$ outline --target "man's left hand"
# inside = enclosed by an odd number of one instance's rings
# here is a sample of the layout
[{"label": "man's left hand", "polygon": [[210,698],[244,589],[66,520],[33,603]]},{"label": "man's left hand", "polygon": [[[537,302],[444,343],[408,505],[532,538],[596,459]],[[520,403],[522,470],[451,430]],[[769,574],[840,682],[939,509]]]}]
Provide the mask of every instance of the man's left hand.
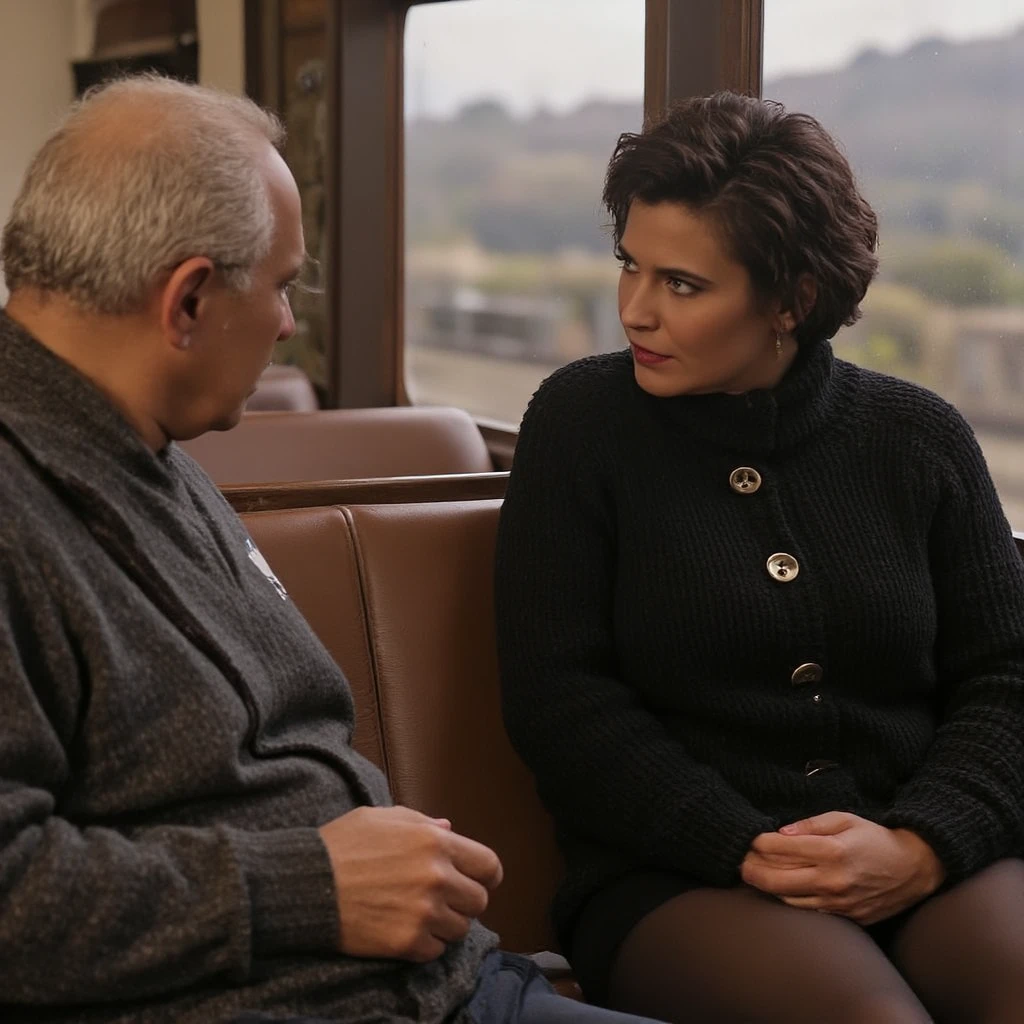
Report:
[{"label": "man's left hand", "polygon": [[941,885],[946,872],[930,846],[915,833],[904,829],[893,830],[846,812],[829,812],[782,827],[778,832],[760,834],[753,842],[740,868],[744,882],[793,906],[846,916],[862,925],[870,925],[894,915],[927,897]]}]

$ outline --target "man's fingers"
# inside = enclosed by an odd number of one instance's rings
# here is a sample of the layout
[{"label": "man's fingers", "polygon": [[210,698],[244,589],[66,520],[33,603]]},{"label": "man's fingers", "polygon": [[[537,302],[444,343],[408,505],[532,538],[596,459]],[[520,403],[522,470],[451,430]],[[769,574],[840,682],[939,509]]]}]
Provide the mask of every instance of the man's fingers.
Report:
[{"label": "man's fingers", "polygon": [[445,953],[445,942],[431,934],[424,934],[415,941],[406,951],[401,954],[401,958],[417,963],[426,963],[434,961]]},{"label": "man's fingers", "polygon": [[448,848],[452,863],[458,871],[490,889],[494,889],[502,882],[503,870],[500,860],[495,852],[488,847],[469,838],[452,832]]},{"label": "man's fingers", "polygon": [[430,926],[430,932],[433,937],[445,943],[457,941],[465,937],[470,927],[470,918],[449,909],[438,912]]},{"label": "man's fingers", "polygon": [[470,918],[477,918],[485,911],[489,901],[489,893],[485,886],[460,872],[452,871],[453,878],[446,888],[445,897],[447,904],[453,911]]}]

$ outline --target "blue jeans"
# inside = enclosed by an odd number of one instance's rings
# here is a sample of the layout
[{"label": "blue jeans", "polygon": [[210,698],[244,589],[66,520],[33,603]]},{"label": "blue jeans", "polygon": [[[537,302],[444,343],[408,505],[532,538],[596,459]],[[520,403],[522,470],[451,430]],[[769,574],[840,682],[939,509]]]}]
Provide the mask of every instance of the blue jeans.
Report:
[{"label": "blue jeans", "polygon": [[494,952],[487,957],[482,965],[477,989],[468,1006],[469,1014],[477,1024],[593,1024],[656,1024],[649,1019],[592,1006],[557,995],[531,959],[514,954]]},{"label": "blue jeans", "polygon": [[[470,1016],[477,1024],[657,1024],[652,1020],[588,1005],[557,995],[531,960],[514,954],[496,952],[490,954],[482,964],[477,988],[467,1008]],[[256,1024],[273,1020],[276,1024],[333,1024],[328,1019],[307,1017],[282,1019],[268,1017],[258,1012],[238,1017],[232,1024]]]}]

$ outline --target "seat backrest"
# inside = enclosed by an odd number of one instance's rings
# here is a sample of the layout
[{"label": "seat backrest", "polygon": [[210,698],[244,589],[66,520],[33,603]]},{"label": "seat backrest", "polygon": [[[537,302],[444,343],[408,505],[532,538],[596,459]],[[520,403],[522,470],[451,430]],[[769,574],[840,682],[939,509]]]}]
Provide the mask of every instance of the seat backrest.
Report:
[{"label": "seat backrest", "polygon": [[297,605],[348,676],[356,703],[355,747],[386,770],[395,801],[451,820],[455,829],[496,849],[505,867],[505,882],[494,894],[483,921],[500,934],[505,948],[527,953],[557,949],[547,912],[562,868],[550,818],[539,802],[531,775],[511,748],[501,719],[492,589],[492,566],[500,500],[484,500],[293,509],[242,515],[247,528]]},{"label": "seat backrest", "polygon": [[247,411],[286,410],[308,412],[318,410],[319,404],[316,393],[308,376],[300,369],[294,366],[273,364],[265,369],[258,380],[256,389],[246,404]]},{"label": "seat backrest", "polygon": [[226,432],[209,432],[180,446],[196,459],[218,485],[490,472],[494,467],[483,438],[469,414],[456,408],[407,406],[370,409],[325,410],[316,412],[253,412],[244,414],[236,427]]},{"label": "seat backrest", "polygon": [[383,769],[384,759],[378,717],[378,708],[354,542],[344,513],[335,506],[243,514],[244,525],[303,615],[345,674],[352,690],[356,715],[352,746]]},{"label": "seat backrest", "polygon": [[505,866],[505,882],[494,894],[483,921],[500,934],[504,947],[524,953],[558,949],[547,912],[562,869],[550,817],[539,802],[532,777],[511,747],[501,717],[493,600],[493,560],[500,501],[453,502],[350,506],[343,510],[351,525],[359,561],[372,662],[375,668],[385,762],[395,801],[451,820],[454,828],[494,848]]}]

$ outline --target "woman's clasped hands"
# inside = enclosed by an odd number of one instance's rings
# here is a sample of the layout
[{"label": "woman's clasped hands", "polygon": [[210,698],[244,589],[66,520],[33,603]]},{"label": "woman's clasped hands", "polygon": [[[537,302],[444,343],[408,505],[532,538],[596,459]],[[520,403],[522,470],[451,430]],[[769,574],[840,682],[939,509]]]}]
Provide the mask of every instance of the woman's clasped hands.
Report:
[{"label": "woman's clasped hands", "polygon": [[917,833],[904,829],[890,829],[847,812],[826,812],[756,836],[741,866],[742,881],[793,906],[843,916],[865,926],[884,920],[921,901],[941,886],[946,873],[931,847]]}]

